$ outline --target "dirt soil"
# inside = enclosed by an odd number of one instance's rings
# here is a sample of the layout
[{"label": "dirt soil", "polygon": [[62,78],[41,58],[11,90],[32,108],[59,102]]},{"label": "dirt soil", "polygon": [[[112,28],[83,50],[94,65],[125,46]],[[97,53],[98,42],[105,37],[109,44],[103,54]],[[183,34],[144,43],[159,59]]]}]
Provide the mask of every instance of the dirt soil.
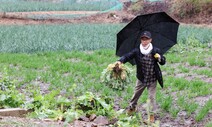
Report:
[{"label": "dirt soil", "polygon": [[[119,23],[128,22],[132,20],[135,16],[126,12],[117,11],[106,13],[99,13],[94,11],[88,12],[83,12],[75,11],[77,12],[69,11],[61,11],[55,12],[55,11],[53,12],[20,12],[4,13],[0,13],[0,25],[20,25],[39,24],[56,24],[75,23]],[[31,16],[41,15],[43,14],[47,15],[56,14],[93,14],[91,15],[77,18],[61,19],[56,18],[42,19],[30,19],[26,17]]]},{"label": "dirt soil", "polygon": [[74,127],[70,125],[60,121],[55,121],[47,119],[43,120],[35,119],[24,118],[14,117],[0,117],[0,126],[3,127],[31,127],[29,126],[38,127],[48,127],[46,126],[53,127],[61,127],[65,126],[70,127]]},{"label": "dirt soil", "polygon": [[[4,13],[0,12],[0,25],[23,25],[42,24],[64,24],[71,23],[69,24],[76,23],[128,23],[137,16],[133,14],[126,11],[116,11],[105,13],[100,13],[96,11],[51,11],[49,12],[16,12]],[[195,26],[202,27],[212,28],[212,23],[210,19],[209,21],[210,18],[207,19],[203,21],[203,23],[200,22],[200,18],[192,18],[190,19],[176,20],[180,22],[181,25],[191,24]],[[57,14],[61,15],[70,14],[70,15],[75,14],[90,15],[88,16],[71,18],[67,19],[62,18],[62,19],[57,18],[41,19],[31,19],[26,17],[30,16],[43,15],[52,15]]]}]

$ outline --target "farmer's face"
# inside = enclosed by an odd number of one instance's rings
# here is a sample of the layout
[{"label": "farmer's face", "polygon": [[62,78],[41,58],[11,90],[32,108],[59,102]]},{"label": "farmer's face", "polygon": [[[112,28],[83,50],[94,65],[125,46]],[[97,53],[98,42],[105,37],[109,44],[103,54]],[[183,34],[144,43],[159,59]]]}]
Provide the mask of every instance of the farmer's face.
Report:
[{"label": "farmer's face", "polygon": [[141,43],[143,47],[147,46],[150,42],[151,44],[152,39],[151,38],[143,37],[141,39]]}]

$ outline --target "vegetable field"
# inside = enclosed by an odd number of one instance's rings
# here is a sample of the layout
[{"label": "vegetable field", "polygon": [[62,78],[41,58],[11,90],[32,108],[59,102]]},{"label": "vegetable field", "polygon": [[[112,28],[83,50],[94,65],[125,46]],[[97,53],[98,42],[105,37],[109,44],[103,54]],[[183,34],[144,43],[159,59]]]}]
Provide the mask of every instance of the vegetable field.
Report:
[{"label": "vegetable field", "polygon": [[[81,51],[103,49],[115,49],[116,45],[116,33],[123,28],[127,24],[67,24],[63,25],[34,25],[24,26],[20,25],[14,26],[0,26],[0,39],[1,37],[0,46],[0,52],[21,53],[31,53],[43,51],[63,51],[61,50],[72,51],[77,50]],[[211,42],[212,34],[212,29],[208,28],[201,28],[190,26],[181,26],[179,30],[178,39],[179,44],[186,44],[184,45],[190,44],[198,46],[199,45],[204,44],[206,45]]]},{"label": "vegetable field", "polygon": [[[113,90],[101,82],[101,74],[108,64],[112,63],[119,59],[115,54],[116,40],[116,33],[127,24],[67,24],[65,25],[58,25],[0,26],[0,71],[0,84],[2,88],[9,89],[5,91],[1,91],[0,104],[1,108],[14,107],[23,107],[35,110],[26,116],[30,118],[37,118],[42,119],[49,118],[57,120],[65,120],[64,125],[70,123],[81,115],[90,114],[103,115],[112,121],[115,117],[119,119],[117,123],[118,126],[140,126],[141,117],[146,117],[144,111],[147,110],[145,106],[147,98],[147,91],[145,91],[139,101],[139,110],[138,114],[134,116],[121,115],[116,112],[124,109],[128,106],[128,102],[132,96],[135,84],[135,67],[129,64],[125,64],[133,70],[131,77],[132,81],[124,91]],[[165,126],[166,124],[170,126],[177,126],[180,124],[183,126],[211,126],[212,84],[212,57],[211,43],[212,30],[208,28],[189,26],[185,25],[180,27],[178,38],[178,43],[165,55],[167,59],[167,64],[162,67],[165,82],[164,84],[165,88],[161,89],[158,84],[157,97],[157,104],[159,108],[159,113],[157,117],[160,123],[155,125]],[[76,105],[91,107],[91,110],[76,109]],[[97,108],[93,108],[89,103],[89,99],[94,100]],[[0,122],[3,125],[15,125],[18,123],[7,121],[6,124]],[[26,122],[18,124],[21,126],[28,126],[31,124]]]},{"label": "vegetable field", "polygon": [[[177,44],[173,47],[165,55],[167,63],[161,67],[164,80],[164,88],[162,89],[158,83],[157,88],[156,98],[157,106],[157,112],[155,115],[156,121],[151,123],[150,120],[150,109],[147,90],[144,91],[138,102],[137,112],[132,115],[126,113],[126,109],[133,94],[136,80],[136,67],[127,62],[125,65],[119,65],[115,63],[119,58],[116,54],[116,34],[131,21],[139,9],[143,3],[142,1],[112,0],[0,0],[0,115],[2,109],[19,108],[27,109],[28,113],[23,117],[0,116],[0,126],[6,127],[10,126],[23,127],[35,126],[36,127],[47,126],[62,127],[60,126],[75,127],[185,127],[212,127],[212,31],[211,26],[200,26],[185,24],[180,25],[178,33]],[[147,9],[157,8],[152,6],[159,1],[145,1],[153,7]],[[190,10],[193,10],[193,6],[188,5]],[[111,77],[118,80],[114,81]],[[143,9],[148,8],[145,5]],[[169,9],[174,12],[173,8]],[[194,12],[188,11],[189,14]]]}]

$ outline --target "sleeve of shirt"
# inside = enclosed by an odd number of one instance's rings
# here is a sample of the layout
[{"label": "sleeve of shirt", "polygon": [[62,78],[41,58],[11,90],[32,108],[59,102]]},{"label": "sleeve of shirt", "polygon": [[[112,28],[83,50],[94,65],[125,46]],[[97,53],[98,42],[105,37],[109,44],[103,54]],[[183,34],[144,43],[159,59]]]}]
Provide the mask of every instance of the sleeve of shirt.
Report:
[{"label": "sleeve of shirt", "polygon": [[133,59],[134,57],[135,59],[136,54],[138,50],[139,49],[135,49],[130,52],[121,57],[118,61],[122,62],[120,63],[125,63]]}]

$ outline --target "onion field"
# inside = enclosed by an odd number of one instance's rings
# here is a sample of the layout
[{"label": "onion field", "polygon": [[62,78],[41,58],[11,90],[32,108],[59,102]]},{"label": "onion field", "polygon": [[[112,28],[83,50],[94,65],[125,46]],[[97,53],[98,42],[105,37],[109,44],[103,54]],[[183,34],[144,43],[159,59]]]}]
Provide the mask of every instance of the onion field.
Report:
[{"label": "onion field", "polygon": [[[77,50],[81,51],[85,51],[101,49],[114,49],[115,51],[116,45],[116,34],[127,24],[66,24],[64,25],[32,25],[23,26],[19,25],[15,26],[0,26],[0,39],[1,37],[0,46],[0,52],[21,53],[29,53],[47,51],[73,51]],[[211,42],[212,36],[212,30],[208,28],[203,28],[188,26],[181,26],[179,30],[178,37],[178,44],[186,44],[195,43],[196,45],[207,44]]]}]

